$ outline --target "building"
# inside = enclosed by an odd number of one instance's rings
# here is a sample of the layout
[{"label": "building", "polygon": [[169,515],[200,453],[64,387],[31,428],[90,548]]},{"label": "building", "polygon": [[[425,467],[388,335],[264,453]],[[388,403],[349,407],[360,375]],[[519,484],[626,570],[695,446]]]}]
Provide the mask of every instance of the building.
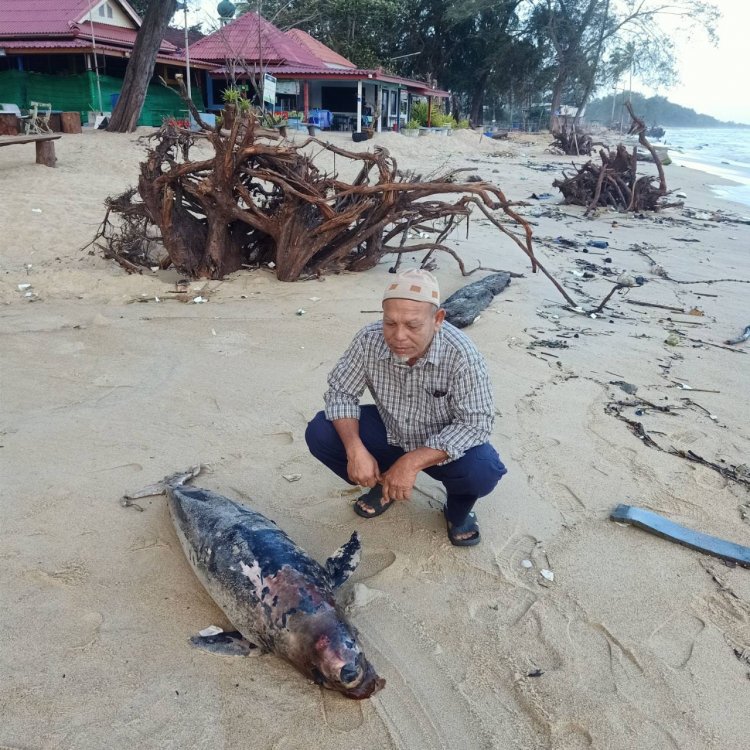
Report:
[{"label": "building", "polygon": [[[31,101],[50,102],[54,111],[80,111],[85,120],[87,112],[109,111],[120,90],[125,71],[142,19],[125,0],[3,0],[0,15],[0,102],[12,103],[26,109]],[[139,125],[160,125],[164,117],[180,114],[185,105],[176,93],[160,83],[160,78],[175,85],[175,73],[184,72],[185,63],[176,46],[165,40],[158,53],[154,81],[149,88]],[[204,106],[200,89],[194,86],[193,96],[200,109]],[[190,66],[197,71],[215,66],[196,60]]]},{"label": "building", "polygon": [[205,92],[208,109],[219,109],[222,105],[222,94],[225,89],[250,80],[260,81],[266,73],[276,80],[273,107],[276,111],[302,111],[306,122],[312,113],[322,110],[332,114],[331,127],[361,131],[363,116],[372,118],[376,130],[399,128],[409,119],[413,100],[429,97],[444,99],[450,94],[423,82],[392,75],[380,69],[359,69],[351,62],[301,30],[293,29],[285,33],[255,13],[246,13],[191,46],[190,55],[217,66],[206,72]]}]

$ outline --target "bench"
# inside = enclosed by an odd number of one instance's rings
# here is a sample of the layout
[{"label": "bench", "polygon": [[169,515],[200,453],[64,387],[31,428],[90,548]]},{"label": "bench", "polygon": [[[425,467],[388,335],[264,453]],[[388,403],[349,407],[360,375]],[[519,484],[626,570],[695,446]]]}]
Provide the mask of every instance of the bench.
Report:
[{"label": "bench", "polygon": [[55,150],[53,141],[62,137],[58,134],[45,134],[41,135],[24,135],[20,136],[0,137],[0,147],[4,146],[15,145],[30,143],[35,143],[36,149],[36,163],[51,167],[55,167],[56,161]]}]

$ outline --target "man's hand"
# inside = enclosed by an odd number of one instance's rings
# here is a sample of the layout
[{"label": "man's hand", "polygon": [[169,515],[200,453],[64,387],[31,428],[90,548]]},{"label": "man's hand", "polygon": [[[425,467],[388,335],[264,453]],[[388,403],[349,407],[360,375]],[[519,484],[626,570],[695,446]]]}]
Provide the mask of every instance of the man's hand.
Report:
[{"label": "man's hand", "polygon": [[443,462],[449,457],[446,452],[426,447],[420,447],[403,455],[382,475],[383,493],[384,500],[388,502],[395,500],[408,501],[411,497],[411,493],[415,483],[417,475],[420,471]]},{"label": "man's hand", "polygon": [[375,486],[381,479],[378,465],[376,460],[363,445],[353,451],[347,451],[347,470],[349,478],[354,483],[371,488]]},{"label": "man's hand", "polygon": [[399,459],[382,475],[383,493],[383,498],[385,502],[390,502],[394,500],[402,501],[406,501],[410,500],[412,490],[414,486],[419,469],[414,466],[413,461],[409,458],[409,454],[406,454]]}]

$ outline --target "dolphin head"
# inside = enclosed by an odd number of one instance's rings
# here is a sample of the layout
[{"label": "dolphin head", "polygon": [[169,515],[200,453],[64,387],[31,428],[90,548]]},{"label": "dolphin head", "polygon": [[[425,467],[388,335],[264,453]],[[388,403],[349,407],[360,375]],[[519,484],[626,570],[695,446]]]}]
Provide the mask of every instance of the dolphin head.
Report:
[{"label": "dolphin head", "polygon": [[363,653],[350,627],[337,616],[335,611],[318,621],[308,652],[308,673],[315,682],[328,689],[335,690],[350,698],[366,699],[385,686],[385,680],[379,677]]}]

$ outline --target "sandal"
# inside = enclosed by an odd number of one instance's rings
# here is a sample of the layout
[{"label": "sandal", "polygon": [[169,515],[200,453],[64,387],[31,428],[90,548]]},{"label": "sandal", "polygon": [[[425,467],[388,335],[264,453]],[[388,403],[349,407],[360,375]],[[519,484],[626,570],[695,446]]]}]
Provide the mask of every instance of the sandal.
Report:
[{"label": "sandal", "polygon": [[[451,543],[455,546],[473,546],[478,544],[481,538],[478,524],[476,519],[476,515],[472,510],[468,515],[463,523],[459,526],[452,526],[447,519],[446,510],[444,505],[444,513],[446,520],[448,536]],[[469,532],[473,532],[473,536],[466,538],[459,538],[457,534],[464,534]]]},{"label": "sandal", "polygon": [[[373,518],[382,514],[390,508],[394,503],[391,501],[387,503],[383,503],[383,494],[381,485],[377,485],[366,493],[359,497],[353,506],[355,513],[364,518]],[[373,512],[367,512],[360,503],[364,503],[371,508]]]}]

